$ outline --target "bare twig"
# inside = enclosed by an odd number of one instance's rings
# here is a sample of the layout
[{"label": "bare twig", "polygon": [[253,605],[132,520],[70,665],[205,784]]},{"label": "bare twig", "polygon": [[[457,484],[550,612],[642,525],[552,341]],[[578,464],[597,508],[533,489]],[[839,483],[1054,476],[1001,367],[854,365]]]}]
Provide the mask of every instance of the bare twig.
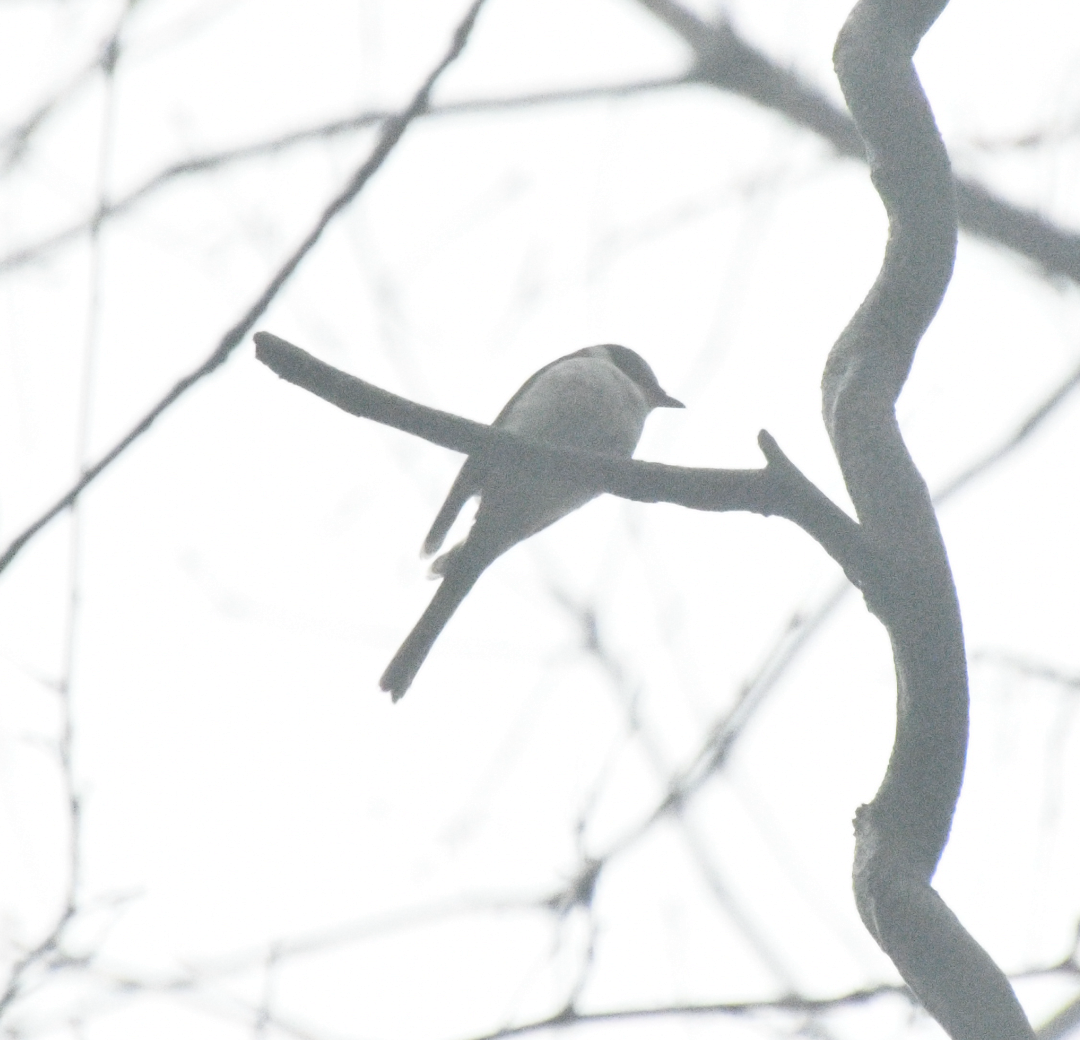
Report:
[{"label": "bare twig", "polygon": [[1038,405],[1011,435],[955,476],[935,494],[935,502],[939,504],[950,498],[1010,454],[1036,432],[1080,384],[1080,365],[1066,377],[1052,393]]},{"label": "bare twig", "polygon": [[868,1004],[883,997],[894,996],[910,999],[906,987],[883,985],[849,993],[835,998],[816,999],[794,996],[770,1000],[706,1004],[690,1004],[648,1008],[635,1008],[588,1012],[579,1011],[571,1005],[548,1017],[469,1038],[469,1040],[502,1040],[544,1030],[563,1029],[577,1026],[607,1022],[652,1020],[661,1018],[711,1016],[746,1017],[754,1015],[780,1012],[800,1015],[815,1014]]},{"label": "bare twig", "polygon": [[[684,797],[668,798],[664,804],[674,816],[683,835],[688,852],[706,885],[719,905],[779,986],[790,992],[795,990],[794,976],[781,955],[769,941],[758,925],[742,907],[713,859],[699,830],[683,812]],[[556,589],[554,593],[557,600],[579,625],[586,651],[594,658],[606,675],[624,710],[628,728],[633,732],[644,749],[654,773],[670,793],[682,789],[682,777],[675,777],[661,749],[636,714],[635,699],[624,670],[604,642],[599,631],[595,611],[574,601],[565,591]],[[594,861],[596,875],[613,858],[628,848],[627,843],[621,842]],[[662,815],[653,813],[638,833],[643,835]]]},{"label": "bare twig", "polygon": [[[59,913],[45,937],[21,959],[13,965],[0,998],[0,1021],[20,995],[28,973],[33,967],[51,961],[60,951],[66,932],[79,913],[82,859],[82,808],[77,786],[74,761],[75,735],[72,695],[80,621],[81,589],[81,527],[77,513],[73,517],[69,541],[68,598],[61,678],[51,685],[59,700],[59,732],[56,744],[67,823],[67,879]],[[89,305],[86,321],[82,381],[76,437],[76,452],[79,468],[83,468],[90,427],[95,362],[101,305],[101,254],[99,228],[95,223],[91,233]],[[106,82],[99,152],[97,193],[99,211],[107,190],[108,170],[112,152],[115,109],[115,74],[124,22],[131,8],[129,3],[100,55],[87,72],[102,69]],[[25,145],[36,123],[23,125],[24,134],[17,139],[18,149]],[[47,112],[47,107],[40,110],[42,120]]]},{"label": "bare twig", "polygon": [[118,43],[122,26],[130,10],[129,3],[119,17],[117,26],[98,47],[95,56],[49,97],[34,108],[28,116],[0,137],[0,153],[4,154],[0,162],[0,176],[7,174],[23,156],[33,136],[56,110],[71,97],[100,69],[111,77],[117,56]]},{"label": "bare twig", "polygon": [[221,982],[265,967],[272,949],[275,965],[310,956],[317,956],[360,943],[465,917],[516,914],[559,914],[576,901],[569,894],[577,885],[576,879],[554,892],[500,895],[479,894],[387,911],[333,928],[278,939],[268,946],[242,950],[231,955],[195,962],[182,971],[153,978],[144,977],[120,965],[97,958],[92,970],[116,988],[149,989],[162,992],[190,990],[205,981]]},{"label": "bare twig", "polygon": [[215,349],[203,363],[183,378],[122,438],[96,463],[88,468],[70,490],[10,543],[0,557],[0,573],[6,568],[27,542],[53,519],[69,508],[86,488],[133,443],[180,397],[224,362],[244,339],[307,255],[315,246],[330,223],[361,191],[390,154],[409,126],[427,107],[431,92],[438,79],[462,52],[485,0],[474,0],[454,35],[450,48],[402,112],[386,121],[370,155],[349,180],[345,187],[326,207],[313,228],[283,264],[236,324],[226,332]]},{"label": "bare twig", "polygon": [[50,931],[38,945],[28,952],[13,965],[3,991],[0,995],[0,1020],[5,1014],[19,995],[26,975],[32,968],[48,959],[58,948],[62,938],[75,914],[75,906],[69,903],[64,908]]},{"label": "bare twig", "polygon": [[[291,1036],[315,1039],[316,1035],[308,1028],[253,1003],[238,1000],[228,988],[214,988],[214,984],[265,966],[270,958],[279,964],[296,957],[325,954],[329,949],[440,921],[446,914],[501,912],[505,910],[547,911],[561,915],[582,902],[568,891],[577,883],[572,881],[566,893],[543,898],[469,899],[456,903],[405,910],[324,934],[280,940],[263,948],[193,967],[180,976],[149,977],[111,967],[97,959],[85,967],[89,974],[116,998],[127,998],[136,993],[150,993],[176,997],[228,1020],[249,1023],[262,1022]],[[820,1015],[894,996],[913,1006],[916,1002],[904,985],[882,984],[823,999],[814,999],[795,994],[762,1001],[659,1005],[647,1008],[626,1008],[595,1012],[579,1011],[573,999],[556,1015],[494,1031],[470,1040],[493,1040],[542,1030],[609,1021],[709,1015],[744,1016],[777,1012],[799,1015]],[[1074,956],[1052,964],[1028,969],[1013,976],[1018,979],[1055,976],[1078,977]],[[99,998],[95,1006],[83,1011],[86,1019],[109,1003]],[[1038,1040],[1058,1040],[1066,1033],[1054,1032]]]},{"label": "bare twig", "polygon": [[[331,139],[385,123],[395,114],[385,110],[371,110],[287,133],[266,140],[193,157],[170,164],[121,197],[105,205],[91,217],[77,221],[36,241],[13,250],[0,258],[0,273],[19,268],[40,260],[53,250],[87,233],[95,222],[104,223],[122,215],[152,197],[162,188],[180,178],[214,171],[235,163],[268,157],[314,141]],[[625,97],[684,85],[694,82],[685,75],[609,85],[540,92],[504,98],[475,99],[428,107],[418,118],[427,118],[484,112],[495,112],[608,98]]]},{"label": "bare twig", "polygon": [[[699,753],[695,763],[672,788],[669,798],[660,809],[666,813],[672,803],[688,795],[724,763],[728,749],[783,676],[793,667],[853,588],[846,579],[842,579],[811,608],[798,611],[772,649],[766,653],[759,674],[745,685],[732,712],[717,722],[709,739]],[[1068,375],[1020,424],[1017,429],[998,445],[986,451],[933,494],[933,504],[939,508],[1016,451],[1065,401],[1080,384],[1079,368]],[[1030,668],[1028,674],[1069,685],[1080,679],[1038,664],[1011,658],[1006,662],[1017,669]],[[996,657],[1004,662],[1004,655],[976,654],[975,659]]]},{"label": "bare twig", "polygon": [[1080,691],[1080,674],[1068,673],[1046,663],[1010,653],[994,651],[982,651],[972,655],[972,661],[987,661],[1001,665],[1027,677],[1038,679],[1063,687],[1071,692]]}]

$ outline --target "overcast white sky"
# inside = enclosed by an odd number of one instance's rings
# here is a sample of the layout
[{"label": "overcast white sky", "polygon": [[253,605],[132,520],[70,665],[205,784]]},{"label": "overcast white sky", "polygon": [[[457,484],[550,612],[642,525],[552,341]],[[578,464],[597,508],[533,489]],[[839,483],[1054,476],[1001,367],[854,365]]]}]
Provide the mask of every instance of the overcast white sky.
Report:
[{"label": "overcast white sky", "polygon": [[[701,788],[684,815],[637,830],[748,682],[838,585],[838,567],[786,522],[599,500],[507,555],[481,579],[399,705],[377,690],[377,677],[434,590],[416,553],[461,458],[340,412],[267,373],[249,344],[183,398],[84,495],[77,519],[59,518],[0,577],[0,952],[9,964],[47,935],[65,895],[69,822],[54,745],[62,726],[56,683],[71,681],[74,775],[82,800],[80,906],[63,949],[95,955],[88,968],[30,976],[30,991],[7,1010],[6,1035],[128,1037],[466,1038],[556,1012],[580,984],[580,1010],[838,994],[897,977],[860,924],[850,894],[852,812],[877,789],[892,741],[894,678],[885,634],[851,593],[760,704],[723,771]],[[865,170],[776,115],[705,86],[420,120],[356,202],[337,219],[259,324],[337,366],[425,403],[488,421],[531,371],[591,342],[621,342],[639,351],[687,408],[650,417],[637,457],[723,467],[760,465],[756,433],[766,427],[808,476],[849,509],[819,414],[819,379],[828,350],[877,272],[886,224]],[[86,69],[121,17],[122,3],[9,0],[0,6],[0,124],[11,128],[60,90],[61,98],[0,181],[0,541],[6,544],[217,345],[369,151],[376,131],[352,131],[174,179],[113,219],[17,266],[2,259],[120,199],[172,163],[406,101],[441,56],[466,4],[444,0],[142,0],[125,18],[115,78]],[[1066,401],[1033,439],[941,510],[972,658],[972,738],[966,787],[936,885],[964,922],[1010,973],[1067,957],[1080,914],[1080,737],[1076,688],[1019,673],[1001,654],[1080,675],[1077,631],[1079,398]],[[1072,229],[1080,228],[1080,20],[1069,4],[952,1],[916,59],[958,169]],[[903,430],[930,486],[938,487],[1008,434],[1080,361],[1080,293],[1003,250],[962,236],[954,281],[899,404]],[[678,76],[689,59],[683,43],[632,0],[489,0],[466,51],[435,91],[438,103]],[[758,0],[720,6],[746,36],[840,101],[829,58],[847,3]],[[818,1035],[937,1036],[939,1028],[894,998],[829,1016]],[[737,1036],[793,1032],[805,1021],[778,1016],[602,1026]],[[592,906],[561,917],[526,905],[565,886],[589,858],[607,857]],[[1019,990],[1037,1025],[1076,994],[1077,979],[1028,982]],[[605,659],[587,651],[580,618],[594,611]]]}]

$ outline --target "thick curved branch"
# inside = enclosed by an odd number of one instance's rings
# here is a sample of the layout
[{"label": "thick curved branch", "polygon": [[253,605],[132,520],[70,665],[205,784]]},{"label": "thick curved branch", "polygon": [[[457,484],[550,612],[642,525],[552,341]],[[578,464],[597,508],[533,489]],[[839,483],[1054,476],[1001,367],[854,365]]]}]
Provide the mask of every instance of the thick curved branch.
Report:
[{"label": "thick curved branch", "polygon": [[[215,171],[237,163],[265,158],[315,141],[332,139],[383,124],[394,117],[394,112],[382,109],[362,111],[353,115],[296,130],[263,140],[190,157],[169,164],[123,195],[103,205],[94,213],[0,256],[0,274],[38,262],[50,252],[86,234],[96,225],[102,225],[129,212],[178,179]],[[606,85],[547,91],[504,97],[480,98],[429,105],[419,116],[425,119],[486,112],[514,111],[555,104],[567,104],[598,99],[619,98],[683,86],[693,81],[686,76],[680,75]]]},{"label": "thick curved branch", "polygon": [[956,202],[949,161],[912,63],[913,52],[947,0],[860,0],[839,35],[834,56],[838,77],[871,159],[871,175],[888,213],[890,229],[884,261],[876,282],[830,354],[823,380],[823,408],[826,425],[866,538],[881,567],[865,597],[890,634],[897,676],[897,727],[892,755],[878,795],[856,814],[855,898],[863,921],[927,1009],[956,1040],[1030,1038],[1033,1034],[1007,980],[929,884],[946,841],[962,780],[967,742],[968,691],[963,636],[956,592],[929,492],[902,440],[894,408],[922,336],[936,312],[952,274],[957,232]]},{"label": "thick curved branch", "polygon": [[481,449],[498,459],[500,464],[520,469],[531,479],[542,479],[546,471],[571,472],[598,489],[633,501],[670,503],[704,511],[743,511],[784,517],[805,529],[842,567],[858,587],[864,587],[870,564],[859,527],[797,469],[767,432],[762,431],[758,440],[767,460],[764,469],[734,470],[685,467],[615,458],[532,442],[499,429],[410,401],[336,369],[277,336],[262,331],[255,336],[256,357],[279,376],[348,412],[406,432],[466,455]]}]

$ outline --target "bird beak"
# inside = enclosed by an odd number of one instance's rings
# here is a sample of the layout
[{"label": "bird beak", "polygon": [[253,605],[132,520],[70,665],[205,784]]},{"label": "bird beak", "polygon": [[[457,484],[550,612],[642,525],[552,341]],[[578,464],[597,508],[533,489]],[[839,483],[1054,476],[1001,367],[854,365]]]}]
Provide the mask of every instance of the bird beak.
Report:
[{"label": "bird beak", "polygon": [[662,391],[654,403],[654,407],[673,408],[685,408],[686,406],[680,401]]}]

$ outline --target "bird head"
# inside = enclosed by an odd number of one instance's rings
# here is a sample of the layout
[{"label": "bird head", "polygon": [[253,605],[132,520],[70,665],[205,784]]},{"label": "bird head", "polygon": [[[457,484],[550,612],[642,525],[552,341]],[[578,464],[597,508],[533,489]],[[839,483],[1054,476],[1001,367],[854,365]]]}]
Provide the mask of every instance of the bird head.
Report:
[{"label": "bird head", "polygon": [[666,393],[662,388],[648,363],[632,349],[617,344],[606,344],[581,350],[582,354],[604,356],[641,389],[652,408],[685,408],[684,404]]}]

